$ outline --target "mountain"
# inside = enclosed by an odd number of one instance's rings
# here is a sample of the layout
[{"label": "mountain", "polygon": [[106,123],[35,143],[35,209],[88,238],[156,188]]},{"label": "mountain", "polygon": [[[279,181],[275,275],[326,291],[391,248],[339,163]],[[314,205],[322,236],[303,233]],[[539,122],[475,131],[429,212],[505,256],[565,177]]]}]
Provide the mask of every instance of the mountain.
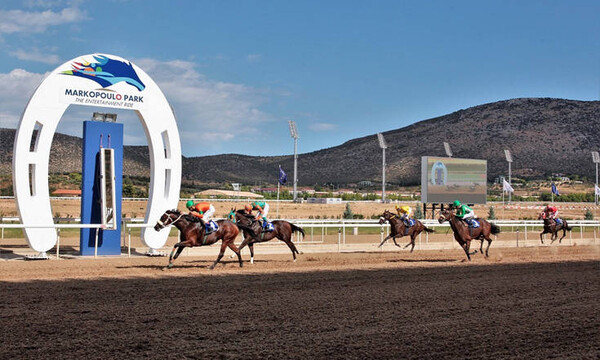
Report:
[{"label": "mountain", "polygon": [[[581,101],[545,98],[523,98],[496,102],[468,108],[443,116],[421,121],[406,127],[383,133],[388,145],[386,152],[387,168],[386,181],[393,184],[406,185],[419,183],[421,156],[445,156],[443,141],[450,142],[455,157],[483,159],[488,160],[488,180],[508,173],[503,149],[510,149],[514,159],[512,166],[513,175],[526,178],[542,178],[554,173],[576,174],[593,178],[595,171],[589,151],[600,150],[600,101]],[[298,155],[298,178],[300,186],[329,183],[346,184],[367,181],[381,182],[381,151],[375,134],[348,141],[338,146]],[[292,178],[293,156],[258,157],[232,154],[183,158],[183,179],[205,182],[276,183],[280,164]],[[81,139],[56,133],[51,150],[50,172],[81,172]],[[124,173],[130,175],[149,176],[148,148],[144,146],[125,146]],[[15,129],[0,129],[0,173],[10,173]]]}]

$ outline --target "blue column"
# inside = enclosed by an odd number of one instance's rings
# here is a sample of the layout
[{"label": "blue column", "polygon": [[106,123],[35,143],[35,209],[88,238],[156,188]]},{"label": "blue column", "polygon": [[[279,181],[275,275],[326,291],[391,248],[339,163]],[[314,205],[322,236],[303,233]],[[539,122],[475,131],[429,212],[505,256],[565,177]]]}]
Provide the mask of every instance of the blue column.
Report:
[{"label": "blue column", "polygon": [[94,255],[95,237],[98,230],[98,255],[121,255],[121,249],[120,242],[122,211],[121,212],[122,194],[123,143],[123,124],[92,121],[84,121],[83,126],[82,178],[81,213],[81,224],[101,224],[100,165],[100,147],[114,149],[115,184],[115,191],[116,207],[114,216],[117,226],[117,230],[87,229],[80,229],[80,255]]}]

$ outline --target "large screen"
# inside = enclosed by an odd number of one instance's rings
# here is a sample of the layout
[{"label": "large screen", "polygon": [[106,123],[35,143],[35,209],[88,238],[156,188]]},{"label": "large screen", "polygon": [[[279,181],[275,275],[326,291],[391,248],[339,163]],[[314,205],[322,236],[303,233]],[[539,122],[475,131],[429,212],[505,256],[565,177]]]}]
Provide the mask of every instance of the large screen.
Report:
[{"label": "large screen", "polygon": [[487,192],[487,160],[438,157],[430,157],[426,156],[422,158],[422,202],[427,203],[450,203],[456,200],[466,204],[485,204]]}]

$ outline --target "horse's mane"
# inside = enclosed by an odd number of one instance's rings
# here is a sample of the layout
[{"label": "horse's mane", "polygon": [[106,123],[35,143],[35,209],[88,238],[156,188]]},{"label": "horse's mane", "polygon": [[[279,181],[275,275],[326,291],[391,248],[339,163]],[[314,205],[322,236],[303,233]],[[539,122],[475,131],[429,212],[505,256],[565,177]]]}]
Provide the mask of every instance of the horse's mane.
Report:
[{"label": "horse's mane", "polygon": [[237,213],[246,217],[247,218],[254,218],[251,214],[247,214],[245,210],[246,209],[240,209],[236,211]]},{"label": "horse's mane", "polygon": [[172,210],[167,210],[166,213],[172,213],[178,215],[182,214],[181,213],[178,209],[170,209]]}]

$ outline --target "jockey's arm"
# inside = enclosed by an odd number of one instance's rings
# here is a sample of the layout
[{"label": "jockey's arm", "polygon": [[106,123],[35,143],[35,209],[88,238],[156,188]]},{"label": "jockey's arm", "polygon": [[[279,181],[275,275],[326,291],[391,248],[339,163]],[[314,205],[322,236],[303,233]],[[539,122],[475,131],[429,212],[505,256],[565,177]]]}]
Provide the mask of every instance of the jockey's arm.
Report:
[{"label": "jockey's arm", "polygon": [[203,214],[202,212],[198,212],[198,211],[193,210],[189,212],[191,213],[190,214],[196,217],[201,219],[203,218]]}]

